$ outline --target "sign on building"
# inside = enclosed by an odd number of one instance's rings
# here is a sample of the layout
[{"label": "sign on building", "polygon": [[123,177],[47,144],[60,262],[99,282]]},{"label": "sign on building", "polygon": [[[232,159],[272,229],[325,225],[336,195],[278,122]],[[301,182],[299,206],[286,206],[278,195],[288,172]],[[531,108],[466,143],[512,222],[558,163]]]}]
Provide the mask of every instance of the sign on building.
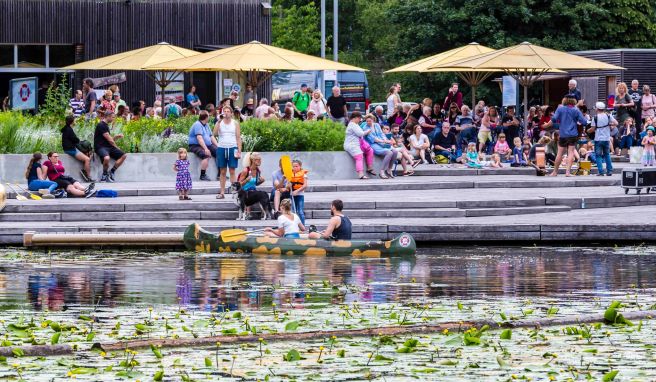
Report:
[{"label": "sign on building", "polygon": [[37,110],[38,105],[37,101],[38,79],[37,77],[32,77],[28,78],[19,78],[10,80],[10,106],[12,110]]}]

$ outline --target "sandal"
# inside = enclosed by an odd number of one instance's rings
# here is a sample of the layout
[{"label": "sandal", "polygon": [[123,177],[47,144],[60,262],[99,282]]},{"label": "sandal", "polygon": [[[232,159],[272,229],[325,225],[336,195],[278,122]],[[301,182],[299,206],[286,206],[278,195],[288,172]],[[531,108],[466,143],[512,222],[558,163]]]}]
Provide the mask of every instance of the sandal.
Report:
[{"label": "sandal", "polygon": [[388,179],[390,178],[386,175],[385,175],[384,171],[381,171],[379,175],[380,178],[383,179]]},{"label": "sandal", "polygon": [[218,194],[216,197],[216,199],[225,199],[225,198],[224,194]]},{"label": "sandal", "polygon": [[184,199],[185,200],[192,200],[189,196],[185,196]]},{"label": "sandal", "polygon": [[369,177],[365,175],[362,176],[358,178],[361,180],[365,180],[369,179]]},{"label": "sandal", "polygon": [[367,170],[367,173],[373,176],[377,176],[376,172],[372,169],[371,170]]},{"label": "sandal", "polygon": [[414,171],[406,171],[402,173],[402,176],[410,176],[414,175]]}]

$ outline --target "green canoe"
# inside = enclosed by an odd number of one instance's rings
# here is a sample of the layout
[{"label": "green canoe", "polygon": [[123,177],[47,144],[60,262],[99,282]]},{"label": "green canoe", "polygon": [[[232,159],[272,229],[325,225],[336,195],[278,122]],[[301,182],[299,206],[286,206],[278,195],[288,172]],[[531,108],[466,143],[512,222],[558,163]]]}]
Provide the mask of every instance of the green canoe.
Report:
[{"label": "green canoe", "polygon": [[187,228],[184,234],[184,242],[187,249],[207,253],[226,252],[283,255],[298,255],[337,256],[341,255],[371,257],[398,256],[414,255],[416,251],[416,244],[414,239],[410,234],[404,233],[389,241],[374,240],[370,241],[364,240],[339,240],[335,241],[325,240],[274,238],[251,235],[239,236],[223,241],[220,236],[202,229],[198,224],[194,223]]}]

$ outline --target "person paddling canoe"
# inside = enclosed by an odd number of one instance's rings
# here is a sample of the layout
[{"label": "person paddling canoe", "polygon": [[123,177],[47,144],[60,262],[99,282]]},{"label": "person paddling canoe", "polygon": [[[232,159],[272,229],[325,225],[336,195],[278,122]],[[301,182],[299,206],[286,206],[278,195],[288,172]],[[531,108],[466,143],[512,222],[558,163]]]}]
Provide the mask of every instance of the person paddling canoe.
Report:
[{"label": "person paddling canoe", "polygon": [[331,209],[331,218],[326,229],[321,232],[311,232],[308,238],[313,239],[342,240],[351,240],[352,232],[352,225],[350,219],[342,213],[343,203],[341,200],[337,199],[332,201],[330,211]]},{"label": "person paddling canoe", "polygon": [[281,237],[293,239],[300,239],[300,232],[304,232],[306,230],[299,217],[299,216],[291,212],[291,203],[290,199],[283,199],[280,204],[280,209],[282,213],[278,218],[278,228],[272,228],[268,227],[264,230],[266,235],[272,237]]}]

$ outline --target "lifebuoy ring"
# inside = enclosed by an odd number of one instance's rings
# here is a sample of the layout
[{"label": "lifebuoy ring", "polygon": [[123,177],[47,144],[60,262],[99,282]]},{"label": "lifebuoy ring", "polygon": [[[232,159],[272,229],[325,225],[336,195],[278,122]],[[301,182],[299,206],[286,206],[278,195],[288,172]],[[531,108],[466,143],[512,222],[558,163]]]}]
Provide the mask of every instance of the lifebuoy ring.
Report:
[{"label": "lifebuoy ring", "polygon": [[31,92],[28,85],[25,83],[23,83],[20,88],[19,93],[20,99],[21,97],[22,102],[27,102],[31,94]]}]

